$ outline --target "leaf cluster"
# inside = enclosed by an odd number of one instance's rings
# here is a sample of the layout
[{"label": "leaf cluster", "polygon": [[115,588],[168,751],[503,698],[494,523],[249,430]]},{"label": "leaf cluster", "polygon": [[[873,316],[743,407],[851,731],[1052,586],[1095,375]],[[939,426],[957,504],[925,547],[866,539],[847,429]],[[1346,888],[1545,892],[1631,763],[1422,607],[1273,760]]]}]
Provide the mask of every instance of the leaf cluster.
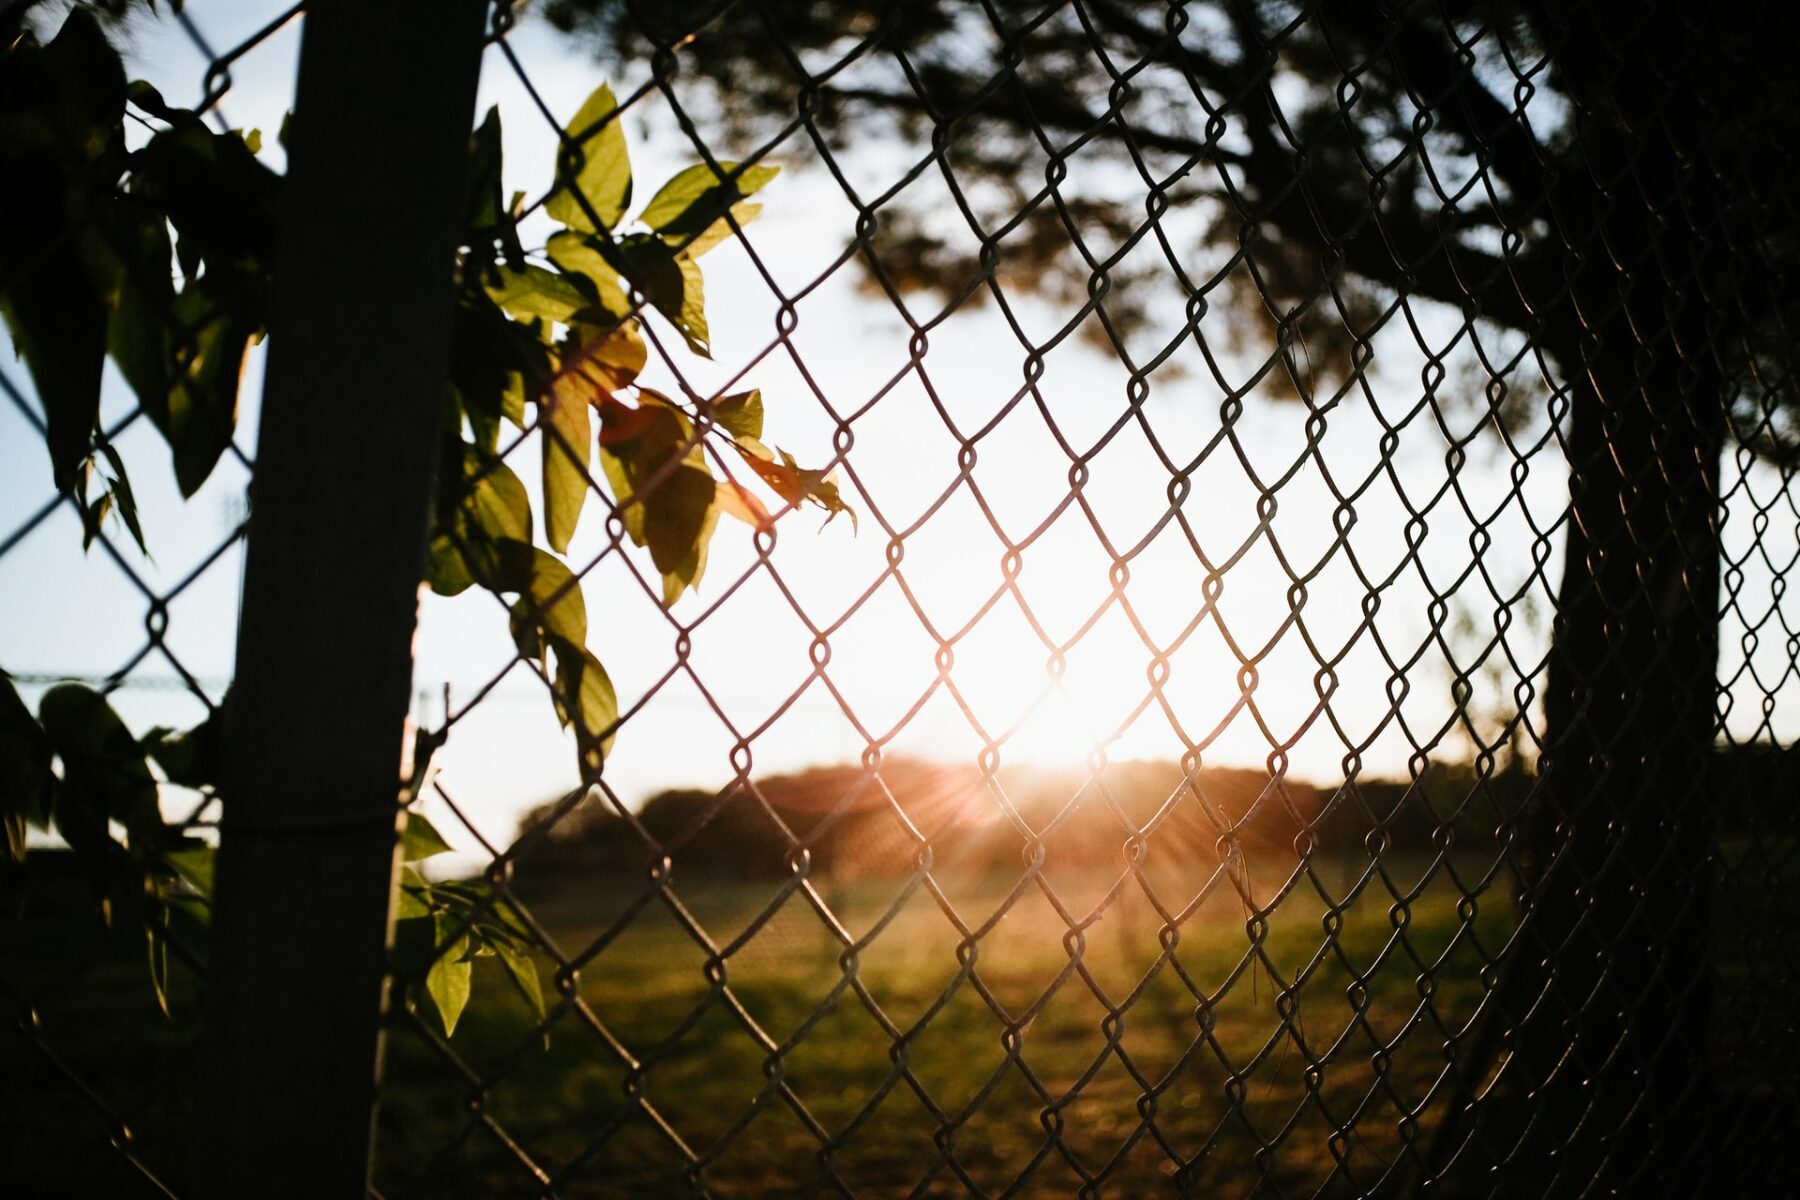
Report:
[{"label": "leaf cluster", "polygon": [[156,728],[140,739],[133,735],[102,694],[77,684],[61,684],[46,691],[34,718],[8,676],[0,672],[0,833],[4,834],[5,863],[24,863],[28,830],[54,832],[73,850],[86,874],[103,918],[109,922],[123,915],[146,929],[151,981],[159,1004],[166,1010],[170,951],[192,960],[197,932],[209,922],[213,847],[163,816],[158,797],[161,782],[210,789],[218,776],[220,712],[185,732]]},{"label": "leaf cluster", "polygon": [[[604,84],[587,99],[566,129],[543,211],[560,226],[537,251],[526,253],[518,234],[524,195],[503,202],[501,121],[491,109],[473,136],[467,243],[461,259],[452,386],[456,410],[443,454],[437,520],[427,578],[434,591],[447,597],[478,585],[507,599],[515,645],[549,677],[559,718],[576,733],[583,780],[596,778],[618,717],[616,694],[604,668],[587,646],[588,621],[577,575],[564,560],[591,497],[605,496],[632,543],[647,550],[669,605],[700,584],[720,514],[729,514],[762,529],[775,520],[739,473],[771,488],[787,510],[809,502],[833,514],[848,510],[827,472],[802,468],[791,455],[763,444],[763,403],[759,391],[681,401],[642,381],[657,334],[648,324],[653,313],[698,356],[712,355],[700,257],[754,220],[762,206],[748,199],[776,176],[778,167],[730,162],[696,163],[668,179],[632,217],[634,180],[618,103]],[[528,489],[506,463],[501,432],[510,425],[516,444],[534,432],[541,443],[543,547],[533,543],[535,523]]]},{"label": "leaf cluster", "polygon": [[[452,417],[441,455],[425,581],[442,596],[480,587],[504,600],[516,649],[546,677],[557,717],[575,733],[583,781],[596,779],[620,717],[614,686],[589,644],[592,630],[578,575],[565,558],[591,494],[603,496],[632,542],[647,552],[669,604],[700,584],[721,512],[765,530],[783,513],[810,502],[832,515],[849,511],[830,476],[765,443],[761,393],[674,398],[641,382],[661,320],[693,355],[713,352],[699,259],[759,215],[752,197],[778,174],[776,166],[706,161],[676,173],[631,217],[634,182],[618,102],[603,84],[569,123],[541,209],[560,226],[544,246],[528,253],[518,237],[525,199],[502,192],[502,125],[494,109],[474,132],[449,381]],[[93,11],[78,5],[48,43],[22,31],[0,53],[0,167],[9,183],[9,218],[0,224],[0,311],[40,396],[53,481],[81,509],[87,544],[115,514],[143,549],[145,540],[124,461],[100,423],[100,380],[109,357],[169,446],[182,495],[194,495],[232,444],[243,359],[268,328],[279,176],[259,162],[260,134],[216,131],[127,75]],[[84,862],[106,915],[127,907],[148,929],[153,982],[164,1007],[170,947],[188,957],[211,908],[213,846],[161,816],[160,788],[178,784],[219,800],[225,704],[194,729],[133,736],[102,694],[70,683],[47,691],[35,716],[0,673],[0,826],[10,864],[24,861],[28,829],[58,835]],[[396,968],[402,979],[418,977],[448,1033],[467,1004],[474,959],[493,956],[536,1011],[544,1012],[528,931],[505,899],[479,880],[430,881],[417,864],[449,848],[422,815],[411,813],[405,835]],[[542,446],[541,536],[528,489],[504,461],[508,450],[535,434]],[[420,736],[408,797],[418,796],[437,738]],[[749,484],[756,481],[780,499],[773,511]]]},{"label": "leaf cluster", "polygon": [[403,980],[423,977],[424,989],[447,1035],[453,1033],[472,992],[473,964],[480,958],[497,960],[509,981],[541,1021],[546,1013],[538,972],[531,954],[537,940],[510,902],[483,880],[429,881],[418,864],[452,849],[422,813],[409,813],[402,841],[403,869],[397,904],[395,971]]},{"label": "leaf cluster", "polygon": [[[0,171],[8,181],[8,215],[0,225],[0,311],[40,396],[54,484],[79,504],[90,543],[106,516],[116,512],[142,549],[144,540],[124,463],[99,423],[103,363],[111,359],[172,451],[174,473],[184,497],[198,491],[230,444],[235,426],[239,378],[247,350],[266,330],[278,177],[257,159],[261,135],[213,131],[197,113],[169,105],[148,83],[127,83],[122,63],[90,11],[77,7],[48,44],[23,33],[0,54]],[[149,133],[135,149],[127,137],[127,121]],[[96,476],[104,488],[89,498]]]}]

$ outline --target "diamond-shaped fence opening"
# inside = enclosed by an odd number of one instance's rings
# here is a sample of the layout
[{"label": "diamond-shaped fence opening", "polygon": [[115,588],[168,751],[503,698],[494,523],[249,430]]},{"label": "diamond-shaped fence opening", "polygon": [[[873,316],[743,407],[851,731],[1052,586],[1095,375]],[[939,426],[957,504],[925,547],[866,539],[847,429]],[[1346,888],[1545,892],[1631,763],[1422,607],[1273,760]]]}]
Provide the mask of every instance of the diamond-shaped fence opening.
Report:
[{"label": "diamond-shaped fence opening", "polygon": [[[219,818],[204,739],[167,736],[214,720],[228,687],[256,413],[234,411],[238,382],[259,379],[263,356],[239,310],[255,269],[189,245],[175,278],[167,226],[104,194],[126,153],[176,188],[178,146],[224,155],[242,186],[239,237],[261,237],[258,187],[277,176],[253,161],[264,129],[263,164],[283,161],[275,135],[284,106],[281,58],[294,52],[298,10],[165,15],[122,39],[123,26],[22,6],[7,13],[9,228],[5,280],[8,325],[19,357],[0,370],[6,485],[0,559],[6,617],[0,651],[8,680],[6,825],[14,856],[7,863],[4,993],[8,1028],[6,1187],[30,1195],[185,1195],[188,1132],[199,1098],[191,1069],[199,1057],[199,983],[204,961],[202,855]],[[89,174],[45,159],[104,121],[109,103],[117,143],[86,142]],[[61,779],[53,812],[41,778],[53,753]],[[61,127],[45,124],[45,86],[65,103]],[[127,75],[149,90],[130,92],[134,116],[121,125]],[[85,276],[103,291],[105,309],[90,308]],[[111,312],[113,364],[99,376]],[[109,844],[108,821],[132,832]],[[122,67],[104,46],[126,44]]]},{"label": "diamond-shaped fence opening", "polygon": [[[389,881],[388,1010],[371,1183],[375,1195],[790,1196],[1691,1194],[1792,1180],[1793,787],[1800,635],[1785,595],[1795,561],[1791,144],[1800,105],[1751,23],[1680,2],[1527,7],[992,0],[856,5],[557,2],[485,7],[476,129],[440,197],[456,228],[447,352],[411,441],[437,461],[428,510],[415,642],[309,695],[411,694],[399,877]],[[383,855],[389,796],[274,813],[226,785],[283,772],[230,747],[281,689],[245,666],[226,722],[267,336],[272,406],[284,379],[275,235],[310,228],[275,199],[306,183],[302,9],[189,5],[9,14],[9,87],[23,107],[4,160],[32,183],[5,247],[6,314],[21,361],[0,372],[7,763],[5,818],[21,910],[0,977],[23,1063],[4,1088],[8,1127],[72,1155],[10,1155],[2,1178],[32,1195],[200,1191],[190,1145],[219,1134],[216,1055],[246,986],[213,847],[354,835]],[[347,563],[391,525],[379,470],[337,545]],[[369,902],[364,940],[318,962],[319,996],[370,958],[383,915]],[[252,536],[240,662],[270,661]],[[388,743],[286,747],[286,765],[387,760]],[[278,482],[257,497],[267,537],[293,536]],[[387,435],[333,418],[312,435],[351,446]],[[422,257],[394,248],[356,291]]]}]

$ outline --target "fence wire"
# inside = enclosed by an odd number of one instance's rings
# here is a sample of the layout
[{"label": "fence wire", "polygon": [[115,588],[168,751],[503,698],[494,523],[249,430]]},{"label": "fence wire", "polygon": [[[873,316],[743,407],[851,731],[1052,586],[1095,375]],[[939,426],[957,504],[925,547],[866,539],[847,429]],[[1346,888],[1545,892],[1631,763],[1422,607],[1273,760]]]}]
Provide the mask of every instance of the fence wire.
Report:
[{"label": "fence wire", "polygon": [[[195,437],[213,445],[200,501],[215,520],[181,521],[178,505],[198,488],[146,469],[157,424],[169,422],[123,390],[106,387],[94,436],[66,486],[45,477],[43,452],[65,438],[22,361],[0,368],[7,413],[7,488],[0,568],[6,572],[6,678],[34,706],[57,686],[75,687],[124,711],[136,732],[155,737],[154,725],[195,725],[216,713],[229,683],[231,628],[219,624],[221,593],[235,597],[237,563],[246,526],[245,490],[254,467],[235,422],[235,378],[228,395],[192,394]],[[76,861],[51,837],[3,874],[8,920],[4,997],[11,1038],[6,1057],[4,1180],[19,1195],[180,1195],[189,1171],[187,1132],[198,1047],[197,989],[204,956],[191,927],[171,926],[106,875]],[[226,102],[249,55],[298,23],[296,7],[267,14],[249,34],[221,52],[208,42],[200,19],[178,8],[137,29],[160,89],[201,123],[235,137]],[[123,255],[119,231],[94,214],[75,211],[36,233],[41,247],[25,265],[8,258],[7,300],[22,299],[33,271],[65,270],[76,249],[94,239]],[[172,304],[154,311],[152,336],[166,340],[171,360],[193,365],[208,353],[208,329],[222,319],[220,304]],[[159,779],[163,816],[173,837],[208,839],[218,820],[214,789]],[[5,15],[9,43],[24,25],[47,42],[61,17],[18,4]],[[166,125],[140,120],[143,132],[128,139],[135,151]],[[7,789],[23,786],[16,757],[8,762]],[[65,60],[65,87],[78,88],[80,66]],[[6,219],[22,223],[37,214],[23,201]],[[22,121],[6,135],[22,145],[32,133]]]},{"label": "fence wire", "polygon": [[[691,688],[690,721],[722,724],[730,779],[710,794],[637,803],[604,775],[535,814],[511,845],[467,821],[502,903],[529,925],[560,997],[536,1025],[446,1039],[413,1009],[405,1026],[441,1060],[470,1140],[419,1178],[430,1191],[480,1163],[497,1185],[558,1194],[1389,1194],[1413,1187],[1485,1195],[1505,1173],[1555,1193],[1697,1177],[1791,1122],[1791,1080],[1742,1056],[1777,1042],[1789,955],[1750,931],[1776,918],[1791,848],[1765,801],[1787,792],[1778,709],[1796,643],[1769,653],[1791,544],[1764,540],[1791,508],[1781,434],[1788,377],[1769,247],[1786,195],[1731,128],[1742,100],[1670,116],[1681,87],[1702,92],[1747,51],[1666,7],[1455,17],[1423,5],[1368,13],[1321,7],[989,3],[823,13],[807,6],[556,6],[553,21],[597,36],[627,79],[615,120],[680,131],[698,158],[788,165],[830,178],[806,203],[842,209],[849,236],[808,276],[788,269],[792,245],[744,230],[747,276],[769,292],[774,337],[745,340],[739,378],[786,358],[824,412],[827,443],[882,560],[827,601],[786,575],[773,536],[701,606],[663,611],[655,575],[630,556],[619,506],[583,576],[624,611],[628,576],[670,652],[616,724],[621,746],[669,694]],[[1097,752],[1046,781],[1017,766],[1035,706],[986,709],[958,665],[1015,607],[1049,667],[1012,685],[1048,703],[1084,636],[1122,614],[1147,686],[1099,747],[1159,718],[1173,731],[1180,769],[1158,774]],[[1723,628],[1710,767],[1653,742],[1694,727],[1692,710],[1600,729],[1596,757],[1556,769],[1555,688],[1680,687],[1681,672],[1622,659],[1689,655],[1684,620]],[[756,580],[770,581],[805,633],[793,684],[755,724],[694,649]],[[752,770],[759,740],[823,692],[853,732],[859,767],[770,780]],[[866,608],[933,669],[875,720],[835,664]],[[856,353],[893,362],[860,392],[833,387],[845,348],[805,338],[835,284],[854,272],[856,290],[899,317]],[[991,568],[966,621],[947,621],[913,547],[960,520]],[[982,482],[979,462],[1008,454],[1015,416],[1050,435],[1029,466],[1063,485],[1060,500],[1024,521]],[[1165,507],[1143,528],[1112,529],[1097,481],[1111,447],[1139,437]],[[965,770],[929,770],[893,751],[935,696],[947,695],[975,734]],[[1162,536],[1194,560],[1184,622],[1160,631],[1131,582]],[[1211,629],[1235,699],[1215,725],[1173,701],[1174,664]],[[986,307],[984,384],[1007,397],[970,421],[939,339]],[[1119,387],[1070,421],[1050,382],[1077,344],[1120,364]],[[1647,976],[1626,948],[1667,911],[1678,925],[1718,895],[1710,952],[1669,934]],[[1709,841],[1643,849],[1620,824],[1669,832],[1706,795],[1722,806]],[[495,48],[557,137],[572,116],[546,101],[503,12]],[[1300,745],[1334,738],[1342,783],[1316,789],[1290,763]],[[1247,779],[1206,766],[1236,724],[1263,741]],[[1191,445],[1167,395],[1211,390],[1218,422]],[[1276,581],[1266,613],[1235,613],[1221,598],[1260,568]],[[1725,540],[1723,574],[1676,546],[1696,517]],[[1272,462],[1252,423],[1259,404],[1283,413],[1293,457]],[[1582,428],[1583,372],[1611,373],[1599,439]],[[1299,656],[1310,693],[1295,720],[1258,676],[1294,676]],[[530,1098],[552,1078],[608,1090],[567,1108]],[[882,489],[881,439],[931,488]],[[1242,474],[1242,539],[1224,536],[1222,474]],[[1312,530],[1277,516],[1315,469],[1327,499],[1302,508]],[[1062,629],[1037,609],[1071,590],[1099,597]],[[1600,544],[1575,588],[1556,551],[1581,536]],[[656,342],[665,369],[700,403],[730,390],[684,379],[684,359]],[[1580,510],[1582,487],[1615,489],[1624,520],[1584,528],[1610,499]],[[1694,428],[1714,386],[1731,404],[1729,433]],[[1697,1002],[1724,1019],[1704,1046],[1683,1046]],[[1062,554],[1052,531],[1091,531],[1098,559]],[[1634,556],[1636,595],[1619,592],[1607,555]],[[1725,437],[1720,476],[1681,466]],[[1192,347],[1199,387],[1159,373]],[[1728,1103],[1699,1082],[1716,1070],[1747,1089]],[[1415,438],[1443,457],[1435,476],[1409,465]],[[1717,493],[1704,516],[1684,504],[1680,480]],[[1651,1078],[1674,1060],[1700,1065],[1670,1090]],[[1623,917],[1588,899],[1611,887],[1630,895]],[[447,744],[483,703],[446,713]],[[1643,596],[1674,562],[1676,595]],[[463,816],[448,766],[435,795]],[[1412,629],[1377,614],[1410,603]],[[537,1054],[583,1065],[541,1074]],[[1563,887],[1589,915],[1555,911]]]},{"label": "fence wire", "polygon": [[[860,6],[563,1],[494,9],[483,84],[505,122],[509,206],[528,235],[581,183],[609,128],[626,133],[640,206],[659,167],[699,160],[721,180],[782,168],[706,258],[709,331],[624,267],[624,312],[646,345],[634,412],[652,383],[689,417],[665,464],[622,483],[593,457],[617,433],[563,425],[541,392],[471,458],[452,508],[505,474],[542,486],[566,459],[588,488],[586,531],[567,542],[571,581],[523,601],[427,598],[418,676],[457,679],[422,728],[418,802],[454,853],[410,867],[400,904],[436,889],[456,902],[421,948],[399,945],[373,1178],[381,1196],[1579,1195],[1794,1185],[1794,766],[1800,638],[1784,593],[1800,550],[1792,413],[1793,97],[1749,23],[1682,3],[1464,6],[976,0]],[[676,600],[642,530],[691,453],[741,489],[714,445],[730,398],[757,387],[769,429],[820,469],[715,538]],[[42,1080],[94,1106],[96,1134],[163,1195],[180,1175],[125,1131],[153,1094],[107,1086],[62,1050],[48,996],[79,1017],[114,964],[4,987]],[[166,669],[211,713],[217,660],[191,673],[169,639],[183,593],[235,562],[243,514],[185,573],[98,532],[94,548],[140,596],[146,631],[99,690]],[[572,592],[618,692],[615,718],[595,728],[530,635]],[[176,13],[205,62],[199,110],[211,116],[289,11],[222,55]],[[460,1022],[432,985],[485,922],[521,956],[477,958]],[[68,495],[47,495],[0,544],[0,573],[67,522]],[[800,513],[828,472],[854,518],[815,530]],[[48,432],[18,370],[0,378],[33,444]],[[23,628],[5,646],[21,687],[60,672],[25,652]],[[621,255],[624,202],[585,227]],[[617,105],[581,123],[582,98],[606,78]],[[145,421],[136,408],[107,416],[107,442]],[[182,828],[209,826],[217,798],[204,790]],[[520,793],[549,779],[563,790],[527,812]],[[231,487],[253,469],[231,441]]]}]

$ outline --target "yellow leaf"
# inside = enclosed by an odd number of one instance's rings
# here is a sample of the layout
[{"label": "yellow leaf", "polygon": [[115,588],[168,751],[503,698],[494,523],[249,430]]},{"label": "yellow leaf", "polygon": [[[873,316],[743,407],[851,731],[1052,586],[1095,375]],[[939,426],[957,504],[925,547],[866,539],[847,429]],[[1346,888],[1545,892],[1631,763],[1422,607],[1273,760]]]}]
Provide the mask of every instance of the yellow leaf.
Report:
[{"label": "yellow leaf", "polygon": [[545,540],[558,553],[565,551],[576,527],[588,492],[587,469],[590,459],[591,427],[589,400],[593,385],[576,373],[563,372],[540,401],[542,421]]},{"label": "yellow leaf", "polygon": [[[616,226],[630,201],[631,175],[627,147],[616,101],[609,87],[603,84],[589,97],[567,128],[567,145],[559,145],[556,176],[560,185],[546,203],[547,214],[565,225],[594,232],[588,209],[606,229]],[[579,160],[579,165],[571,181],[564,152]],[[588,201],[585,208],[577,197],[577,192]]]}]

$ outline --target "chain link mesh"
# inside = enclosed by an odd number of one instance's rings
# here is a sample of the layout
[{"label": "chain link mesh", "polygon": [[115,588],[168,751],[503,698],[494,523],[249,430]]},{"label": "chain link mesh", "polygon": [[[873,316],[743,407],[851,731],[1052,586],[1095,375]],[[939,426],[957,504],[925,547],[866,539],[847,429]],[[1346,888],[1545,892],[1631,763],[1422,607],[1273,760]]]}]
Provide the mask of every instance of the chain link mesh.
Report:
[{"label": "chain link mesh", "polygon": [[[547,986],[544,1013],[483,982],[453,1035],[402,970],[384,1067],[375,1184],[383,1196],[1479,1195],[1794,1180],[1792,759],[1800,646],[1784,591],[1800,552],[1791,409],[1792,97],[1748,85],[1768,53],[1684,5],[1454,6],[995,0],[839,7],[773,0],[655,6],[594,0],[494,12],[484,85],[508,122],[508,185],[520,147],[576,176],[567,124],[605,73],[647,160],[781,165],[762,216],[707,260],[714,363],[698,363],[634,295],[658,384],[703,413],[733,390],[762,387],[772,428],[836,471],[858,528],[806,529],[798,516],[719,533],[703,591],[674,603],[628,531],[629,502],[593,477],[589,529],[568,555],[620,698],[618,722],[567,740],[616,739],[602,771],[579,787],[541,765],[554,683],[481,598],[425,601],[418,677],[451,682],[421,724],[438,761],[421,804],[457,852],[436,877],[484,882],[477,909],[521,930]],[[142,597],[145,641],[96,674],[110,693],[166,668],[210,712],[227,637],[193,673],[170,638],[179,598],[234,563],[242,517],[184,572],[97,537],[96,551]],[[103,986],[78,972],[4,991],[47,1082],[91,1102],[111,1143],[154,1189],[168,1170],[125,1133],[132,1107],[61,1052],[49,1002]],[[218,55],[184,13],[210,114],[290,12]],[[0,547],[0,573],[68,521],[61,497],[26,511]],[[547,417],[502,440],[493,459],[536,479]],[[46,433],[19,372],[0,376],[30,442]]]},{"label": "chain link mesh", "polygon": [[[1747,163],[1730,111],[1703,112],[1705,160],[1682,159],[1665,192],[1661,158],[1693,149],[1665,99],[1735,53],[1655,8],[1464,18],[1429,9],[1017,3],[821,14],[805,5],[563,6],[552,19],[594,29],[632,81],[619,119],[680,131],[699,157],[782,162],[833,181],[807,193],[807,222],[847,230],[814,258],[752,227],[744,246],[772,339],[745,338],[732,382],[786,359],[826,416],[819,427],[881,552],[866,572],[823,588],[768,535],[705,604],[663,612],[615,517],[583,578],[624,612],[633,585],[668,649],[619,722],[620,746],[663,705],[723,730],[722,786],[640,802],[604,777],[533,813],[514,842],[482,832],[447,765],[435,795],[477,841],[502,903],[531,925],[560,998],[540,1025],[445,1039],[414,1011],[403,1021],[465,1117],[458,1155],[415,1177],[426,1192],[464,1176],[556,1194],[1385,1194],[1419,1186],[1484,1194],[1504,1169],[1574,1194],[1612,1170],[1641,1111],[1584,1081],[1581,1118],[1620,1123],[1594,1165],[1538,1072],[1595,1079],[1622,1053],[1653,1063],[1693,1028],[1633,1026],[1644,983],[1547,908],[1555,871],[1639,898],[1606,937],[1637,938],[1666,865],[1719,897],[1711,960],[1667,948],[1676,993],[1717,992],[1707,1061],[1747,1087],[1684,1160],[1712,1162],[1792,1119],[1781,1054],[1742,1062],[1747,1047],[1778,1042],[1787,954],[1754,933],[1778,913],[1790,842],[1766,822],[1787,780],[1779,706],[1797,643],[1774,635],[1791,541],[1768,542],[1786,514],[1786,344],[1761,342],[1781,174]],[[1584,847],[1531,833],[1535,813],[1554,809],[1553,635],[1612,639],[1561,661],[1593,678],[1659,678],[1632,654],[1683,655],[1682,626],[1644,577],[1630,596],[1604,568],[1574,591],[1557,555],[1583,514],[1569,492],[1616,485],[1625,513],[1608,553],[1662,570],[1698,513],[1668,508],[1682,458],[1709,452],[1693,426],[1709,382],[1735,399],[1716,494],[1724,587],[1716,607],[1706,567],[1681,557],[1674,603],[1721,632],[1713,763],[1667,803],[1719,796],[1718,852],[1681,842],[1624,866]],[[797,624],[784,690],[749,720],[724,666],[701,666],[705,634],[765,581]],[[1142,691],[1118,713],[1077,701],[1096,751],[1057,771],[1033,763],[1032,720],[1067,694],[1084,637],[1131,657]],[[1571,830],[1657,772],[1689,769],[1605,732],[1622,764],[1564,767]],[[832,738],[839,718],[856,767],[768,778],[755,771],[759,742],[795,719]],[[1585,363],[1631,396],[1654,394],[1648,447],[1609,484],[1617,449],[1647,435],[1622,401],[1595,438],[1578,428]],[[808,336],[852,272],[855,289],[897,316],[853,349]],[[945,696],[973,734],[960,765],[929,765],[895,751]],[[982,641],[1012,621],[1047,669],[1004,658],[1013,705],[980,693]],[[856,685],[856,639],[871,627],[931,669],[908,677]],[[1054,390],[1055,367],[1096,349],[1117,371],[1078,408]],[[536,90],[530,57],[502,14],[496,46],[554,134],[568,118]],[[1165,502],[1138,524],[1102,484],[1115,459]],[[1174,735],[1164,770],[1105,750],[1156,721]],[[1581,989],[1517,982],[1557,956],[1601,960]],[[950,318],[981,324],[980,403],[957,393],[971,363]],[[1553,1027],[1575,1055],[1550,1062],[1521,1053],[1526,1020]],[[1229,699],[1215,714],[1173,684],[1193,661]],[[1639,243],[1614,246],[1609,208],[1650,211]],[[387,1165],[406,1179],[395,1141],[432,1123],[391,1114]],[[955,617],[935,574],[981,577]],[[878,360],[873,384],[843,386],[845,353]],[[399,1041],[389,1095],[425,1071]],[[1149,590],[1180,590],[1180,617],[1161,626]],[[1643,277],[1674,307],[1640,326]],[[446,709],[447,744],[490,698]],[[663,364],[698,401],[728,389],[683,379],[677,354]],[[1305,781],[1324,744],[1341,781]],[[1210,392],[1211,428],[1179,409]]]},{"label": "chain link mesh", "polygon": [[[253,468],[243,428],[206,410],[195,419],[214,422],[222,457],[203,490],[187,498],[171,472],[147,469],[156,456],[155,418],[126,390],[106,388],[98,433],[78,491],[56,489],[44,475],[44,449],[55,440],[24,363],[10,361],[0,369],[7,476],[0,555],[7,621],[3,666],[23,699],[33,704],[57,685],[76,684],[104,696],[136,729],[194,724],[215,713],[228,685],[238,565],[247,517],[246,489]],[[83,867],[48,840],[4,880],[9,914],[1,991],[13,1037],[6,1053],[4,1180],[22,1195],[183,1195],[189,1166],[185,1123],[194,1101],[192,1062],[199,1052],[198,989],[204,954],[181,929],[152,929],[151,959],[171,960],[161,1014],[145,974],[145,916],[133,909],[93,920],[94,886]],[[220,131],[231,131],[226,102],[247,57],[297,30],[299,7],[263,12],[255,23],[228,22],[243,35],[221,53],[209,40],[198,17],[178,10],[138,29],[137,62],[168,95]],[[164,817],[178,834],[210,837],[218,822],[215,793],[161,782]],[[191,362],[218,309],[171,306],[159,314],[176,354]],[[115,239],[112,228],[74,216],[44,249],[49,256],[91,237]],[[120,496],[121,458],[138,470]],[[89,488],[103,482],[113,495],[103,508]]]}]

